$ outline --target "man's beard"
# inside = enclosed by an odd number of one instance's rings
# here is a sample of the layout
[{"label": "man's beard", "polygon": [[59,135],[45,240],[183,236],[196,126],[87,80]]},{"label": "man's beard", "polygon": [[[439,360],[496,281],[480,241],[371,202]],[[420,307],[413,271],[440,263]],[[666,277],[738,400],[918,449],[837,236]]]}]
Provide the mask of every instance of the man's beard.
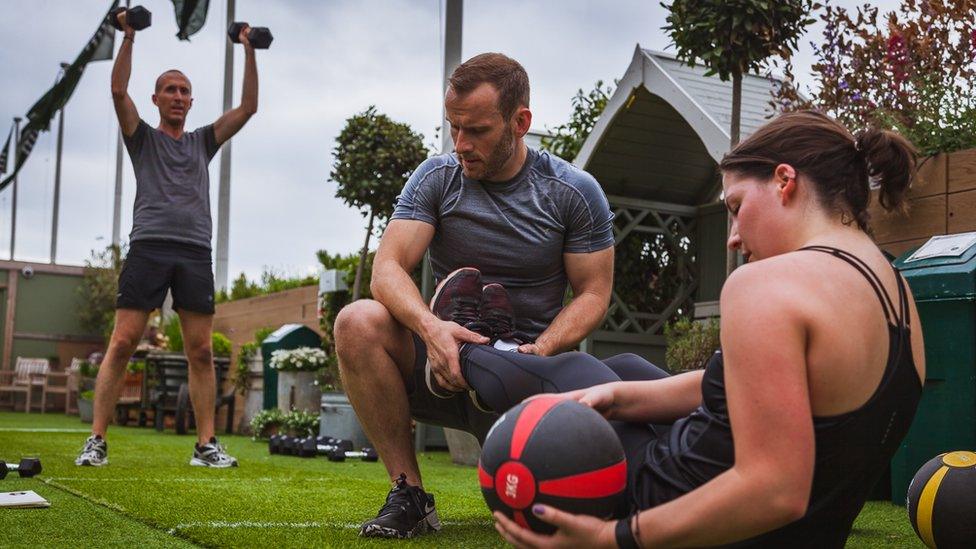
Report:
[{"label": "man's beard", "polygon": [[480,179],[491,181],[501,172],[504,166],[514,153],[515,149],[515,139],[510,126],[506,125],[502,138],[496,146],[491,152],[485,162],[485,168],[484,173]]}]

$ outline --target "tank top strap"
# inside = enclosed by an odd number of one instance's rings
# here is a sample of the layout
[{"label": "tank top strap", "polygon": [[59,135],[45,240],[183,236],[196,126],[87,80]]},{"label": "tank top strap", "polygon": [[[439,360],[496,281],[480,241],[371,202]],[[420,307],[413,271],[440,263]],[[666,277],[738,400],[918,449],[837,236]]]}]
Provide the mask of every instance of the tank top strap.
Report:
[{"label": "tank top strap", "polygon": [[800,250],[806,250],[827,253],[844,261],[856,269],[868,282],[876,294],[882,306],[887,321],[891,324],[900,326],[907,306],[903,288],[901,284],[901,277],[895,272],[898,283],[899,299],[899,307],[896,308],[878,275],[862,260],[856,256],[844,250],[828,246],[815,246],[800,247]]}]

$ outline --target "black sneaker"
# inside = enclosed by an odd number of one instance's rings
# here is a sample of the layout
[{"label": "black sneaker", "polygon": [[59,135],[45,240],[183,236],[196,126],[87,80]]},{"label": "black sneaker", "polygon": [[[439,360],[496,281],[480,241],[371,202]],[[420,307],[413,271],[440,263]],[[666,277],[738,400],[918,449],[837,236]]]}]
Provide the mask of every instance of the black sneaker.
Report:
[{"label": "black sneaker", "polygon": [[452,272],[439,283],[431,300],[430,306],[431,312],[441,320],[452,321],[464,326],[479,322],[479,306],[482,296],[481,274],[479,270],[471,267],[465,267]]},{"label": "black sneaker", "polygon": [[[479,308],[482,298],[481,274],[479,270],[471,267],[465,267],[452,272],[439,283],[432,298],[430,305],[431,312],[441,320],[452,321],[468,329],[490,338],[490,330],[485,323],[480,320]],[[456,393],[439,385],[434,377],[428,360],[425,366],[425,379],[430,392],[440,398],[452,398]]]},{"label": "black sneaker", "polygon": [[203,445],[195,444],[193,455],[190,461],[190,466],[196,466],[220,468],[238,467],[237,459],[227,454],[225,448],[212,436],[208,443]]},{"label": "black sneaker", "polygon": [[87,440],[81,452],[74,462],[78,466],[102,466],[108,464],[107,453],[107,443],[101,436],[95,435],[91,435]]},{"label": "black sneaker", "polygon": [[479,317],[491,332],[491,340],[509,340],[514,337],[515,329],[515,313],[506,289],[501,284],[491,283],[484,286],[479,304]]},{"label": "black sneaker", "polygon": [[389,493],[385,503],[375,518],[364,523],[360,530],[360,536],[404,539],[440,530],[441,526],[435,507],[434,497],[418,487],[407,484],[405,474],[402,473]]}]

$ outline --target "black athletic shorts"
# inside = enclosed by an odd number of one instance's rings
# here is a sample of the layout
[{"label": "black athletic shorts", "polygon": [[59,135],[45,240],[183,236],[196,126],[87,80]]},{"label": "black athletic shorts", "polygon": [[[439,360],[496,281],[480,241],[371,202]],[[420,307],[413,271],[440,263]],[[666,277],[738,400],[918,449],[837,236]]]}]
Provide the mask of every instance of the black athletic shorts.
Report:
[{"label": "black athletic shorts", "polygon": [[491,427],[498,418],[499,414],[484,412],[475,407],[468,392],[458,393],[447,399],[438,397],[431,392],[425,380],[425,368],[427,360],[426,345],[420,337],[413,333],[415,356],[411,387],[408,381],[408,399],[411,415],[416,421],[464,431],[473,434],[482,444]]},{"label": "black athletic shorts", "polygon": [[214,315],[214,281],[210,249],[202,246],[170,241],[152,240],[139,240],[132,243],[125,259],[119,278],[116,308],[150,311],[160,307],[163,303],[168,289],[172,291],[174,309]]}]

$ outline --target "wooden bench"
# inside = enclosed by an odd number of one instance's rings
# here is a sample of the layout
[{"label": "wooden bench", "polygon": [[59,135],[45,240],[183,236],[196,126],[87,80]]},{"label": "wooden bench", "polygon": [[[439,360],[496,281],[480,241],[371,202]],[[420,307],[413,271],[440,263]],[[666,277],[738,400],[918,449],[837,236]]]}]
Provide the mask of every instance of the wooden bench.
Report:
[{"label": "wooden bench", "polygon": [[25,412],[30,413],[32,406],[32,393],[35,388],[42,390],[42,403],[43,401],[43,391],[50,368],[49,360],[41,358],[33,358],[17,357],[14,371],[0,371],[0,394],[7,393],[11,394],[11,408],[16,410],[16,394],[20,393],[25,395]]}]

